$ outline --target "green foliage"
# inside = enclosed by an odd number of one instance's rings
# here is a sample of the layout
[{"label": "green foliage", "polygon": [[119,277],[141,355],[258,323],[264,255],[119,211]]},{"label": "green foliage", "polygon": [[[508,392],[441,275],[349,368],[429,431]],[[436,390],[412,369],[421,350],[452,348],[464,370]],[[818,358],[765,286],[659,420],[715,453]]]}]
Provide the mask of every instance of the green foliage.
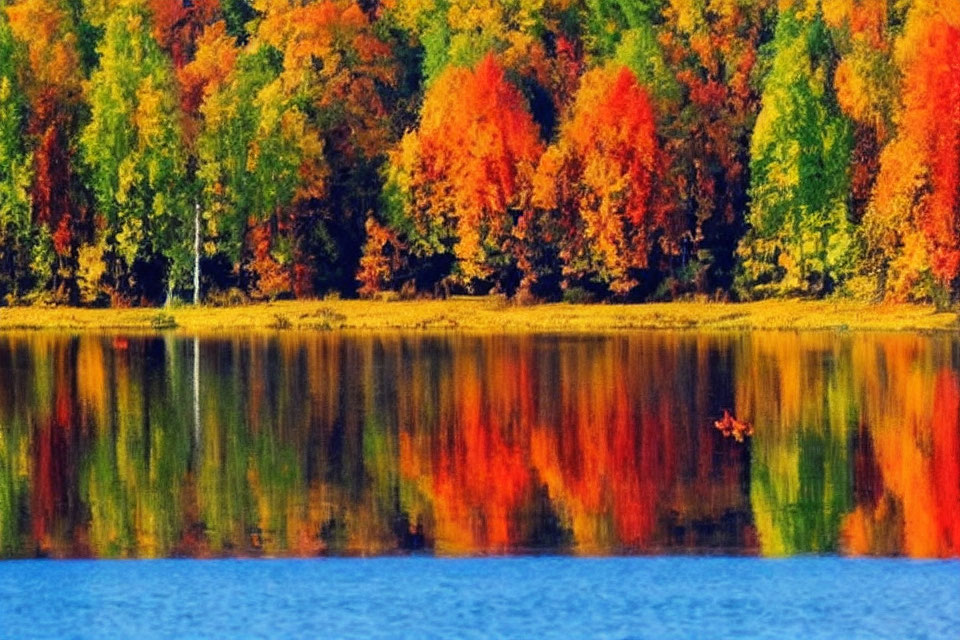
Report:
[{"label": "green foliage", "polygon": [[788,11],[781,14],[773,46],[775,51],[770,73],[765,80],[761,109],[751,141],[751,203],[747,218],[750,228],[739,249],[742,260],[740,286],[748,295],[823,293],[834,289],[853,273],[858,255],[858,241],[848,212],[849,166],[852,141],[850,123],[840,115],[831,94],[830,39],[820,19],[805,20]]},{"label": "green foliage", "polygon": [[98,61],[97,47],[103,31],[90,22],[85,13],[84,6],[84,0],[65,0],[64,4],[69,12],[77,33],[77,47],[83,67],[84,74],[88,75],[96,68]]},{"label": "green foliage", "polygon": [[190,216],[184,197],[187,182],[186,163],[173,72],[170,63],[150,34],[149,17],[142,8],[125,4],[112,13],[106,21],[104,38],[99,48],[101,66],[93,73],[87,89],[92,119],[82,133],[80,142],[100,214],[107,220],[109,241],[118,256],[128,268],[138,259],[152,259],[159,254],[170,263],[170,282],[181,280],[189,268],[189,246],[186,222]]},{"label": "green foliage", "polygon": [[305,154],[320,143],[307,141],[303,113],[296,98],[285,95],[279,76],[282,60],[278,51],[267,45],[239,59],[235,70],[221,90],[209,97],[202,107],[206,125],[198,141],[199,177],[204,186],[209,233],[218,240],[218,249],[237,261],[242,251],[248,221],[265,221],[293,200],[301,181],[299,170]]},{"label": "green foliage", "polygon": [[605,57],[615,53],[618,44],[634,36],[628,35],[631,30],[638,29],[642,32],[650,29],[651,25],[659,21],[661,12],[666,4],[666,0],[585,0],[586,26],[588,43],[597,56]]},{"label": "green foliage", "polygon": [[31,224],[31,206],[29,190],[32,178],[32,160],[24,144],[24,132],[28,105],[19,85],[19,67],[23,52],[14,39],[5,15],[0,10],[0,298],[9,294],[16,296],[21,295],[28,276],[28,265],[31,258],[33,230]]},{"label": "green foliage", "polygon": [[648,23],[642,22],[635,27],[621,33],[620,40],[614,55],[615,60],[631,69],[637,77],[640,84],[647,88],[658,101],[669,103],[677,103],[681,97],[681,90],[673,71],[668,64],[658,40],[656,30]]},{"label": "green foliage", "polygon": [[220,4],[224,19],[227,26],[227,31],[236,38],[240,42],[246,42],[249,36],[247,29],[247,24],[256,17],[257,13],[247,0],[221,0]]}]

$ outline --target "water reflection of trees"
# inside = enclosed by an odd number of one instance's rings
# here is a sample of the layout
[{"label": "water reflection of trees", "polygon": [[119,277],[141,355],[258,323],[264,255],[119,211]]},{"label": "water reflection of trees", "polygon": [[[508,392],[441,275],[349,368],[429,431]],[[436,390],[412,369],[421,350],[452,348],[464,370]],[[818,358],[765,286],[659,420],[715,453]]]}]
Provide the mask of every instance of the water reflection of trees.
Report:
[{"label": "water reflection of trees", "polygon": [[[209,338],[12,335],[0,339],[0,546],[1,555],[128,556],[378,553],[425,549],[452,554],[549,550],[583,553],[709,551],[779,554],[831,551],[864,554],[957,555],[960,544],[960,388],[955,343],[940,338],[774,334],[712,336],[662,333],[596,338],[434,336],[354,337],[326,334]],[[743,444],[722,435],[712,424],[727,409],[754,426],[756,433]]]}]

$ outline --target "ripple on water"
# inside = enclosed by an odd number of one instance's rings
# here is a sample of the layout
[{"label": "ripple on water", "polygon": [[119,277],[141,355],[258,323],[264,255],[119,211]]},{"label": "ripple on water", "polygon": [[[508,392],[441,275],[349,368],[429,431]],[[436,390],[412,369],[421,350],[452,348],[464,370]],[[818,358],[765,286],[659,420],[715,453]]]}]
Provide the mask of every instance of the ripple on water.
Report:
[{"label": "ripple on water", "polygon": [[250,561],[0,562],[0,638],[411,638],[674,638],[935,639],[960,637],[960,563],[820,558],[765,560],[742,558],[533,558],[445,559],[414,557],[410,558]]}]

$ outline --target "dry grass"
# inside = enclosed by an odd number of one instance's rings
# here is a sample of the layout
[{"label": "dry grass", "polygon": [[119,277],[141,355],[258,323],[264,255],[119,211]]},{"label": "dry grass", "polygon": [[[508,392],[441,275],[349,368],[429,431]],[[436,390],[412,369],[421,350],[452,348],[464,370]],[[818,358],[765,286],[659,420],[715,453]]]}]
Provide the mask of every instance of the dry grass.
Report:
[{"label": "dry grass", "polygon": [[768,301],[742,304],[687,302],[635,305],[590,305],[550,304],[518,307],[498,298],[458,297],[450,300],[402,301],[393,302],[352,300],[276,302],[233,307],[185,307],[170,309],[97,309],[21,307],[0,309],[0,331],[18,329],[77,331],[94,330],[174,330],[190,332],[214,332],[244,330],[440,330],[530,332],[592,332],[641,329],[779,330],[931,331],[960,331],[957,312],[937,312],[933,307],[914,305],[874,305],[849,301]]}]

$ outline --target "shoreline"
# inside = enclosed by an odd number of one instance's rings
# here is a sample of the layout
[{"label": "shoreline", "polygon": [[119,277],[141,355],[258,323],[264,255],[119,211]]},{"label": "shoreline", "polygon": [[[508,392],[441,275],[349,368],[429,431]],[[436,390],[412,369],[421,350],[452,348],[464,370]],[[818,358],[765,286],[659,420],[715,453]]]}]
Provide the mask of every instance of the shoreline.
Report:
[{"label": "shoreline", "polygon": [[773,300],[744,303],[682,302],[631,304],[577,304],[555,303],[519,307],[497,297],[457,297],[446,300],[383,301],[342,300],[284,301],[228,307],[186,306],[163,308],[97,309],[67,307],[0,307],[0,333],[25,330],[74,332],[101,331],[140,331],[219,332],[262,330],[349,331],[406,331],[449,330],[479,332],[581,333],[641,330],[699,330],[742,331],[757,330],[915,332],[960,332],[960,318],[955,311],[937,311],[933,306],[906,304],[873,304],[850,301]]}]

